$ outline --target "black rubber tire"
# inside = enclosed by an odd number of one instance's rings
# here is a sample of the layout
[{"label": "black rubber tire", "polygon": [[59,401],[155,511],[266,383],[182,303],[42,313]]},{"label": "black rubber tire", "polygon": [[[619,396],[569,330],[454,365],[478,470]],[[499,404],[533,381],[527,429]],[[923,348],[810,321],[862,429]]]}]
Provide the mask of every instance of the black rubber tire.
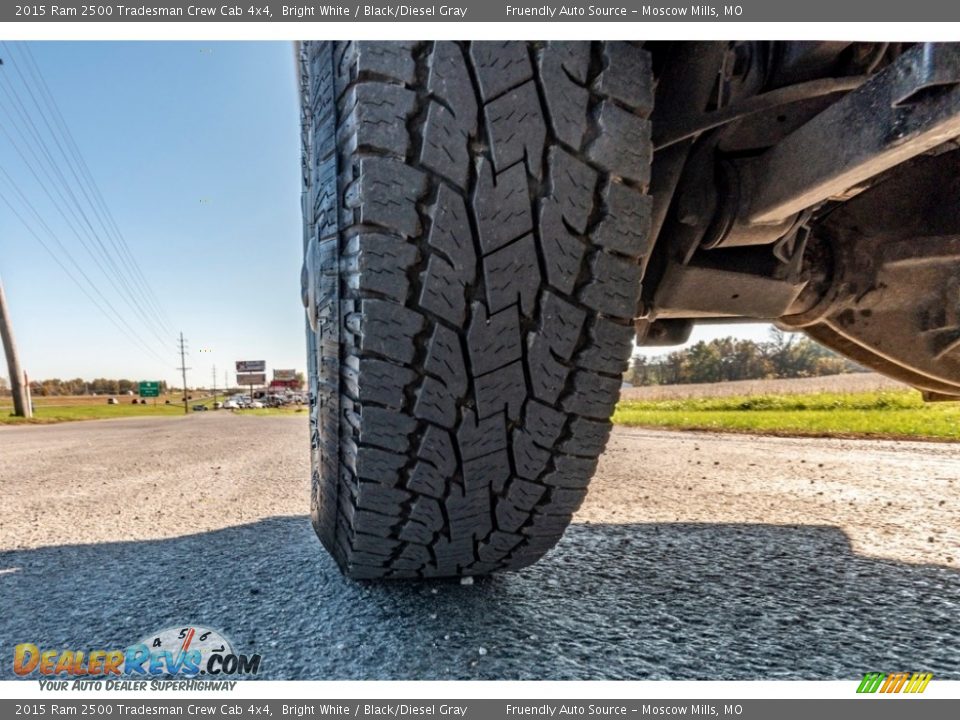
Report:
[{"label": "black rubber tire", "polygon": [[303,44],[305,253],[313,258],[317,332],[308,331],[312,437],[312,518],[317,534],[345,573],[354,578],[461,576],[530,565],[556,543],[581,503],[610,431],[610,419],[631,350],[641,279],[649,244],[650,115],[653,94],[649,55],[635,43],[457,43],[311,42]]}]

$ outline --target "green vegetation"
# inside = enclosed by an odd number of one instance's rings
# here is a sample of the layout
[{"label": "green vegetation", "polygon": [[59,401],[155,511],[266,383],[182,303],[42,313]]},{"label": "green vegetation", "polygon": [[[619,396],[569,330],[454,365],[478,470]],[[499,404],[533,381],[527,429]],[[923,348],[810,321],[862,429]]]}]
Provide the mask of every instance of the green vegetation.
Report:
[{"label": "green vegetation", "polygon": [[[107,397],[33,397],[34,418],[26,419],[12,416],[12,407],[9,403],[9,398],[0,398],[0,424],[45,424],[71,421],[154,416],[175,417],[184,415],[182,399],[174,397],[160,398],[155,406],[150,399],[147,404],[133,404],[129,396],[119,396],[117,405],[107,405]],[[260,416],[293,415],[298,412],[296,405],[280,408],[249,409],[235,412]],[[187,402],[192,414],[194,405],[204,405],[212,410],[213,396],[196,398]],[[217,399],[223,402],[223,396],[218,394]],[[307,413],[305,404],[300,412]],[[170,399],[171,404],[165,404],[165,399]]]},{"label": "green vegetation", "polygon": [[748,397],[722,397],[656,401],[624,401],[618,405],[613,418],[614,423],[621,425],[790,435],[882,437],[947,440],[960,440],[960,403],[925,404],[917,391],[905,390],[856,393],[818,393],[798,395],[768,395]]},{"label": "green vegetation", "polygon": [[0,424],[19,424],[24,423],[43,424],[79,420],[88,420],[133,417],[160,416],[183,416],[183,405],[166,405],[161,403],[155,406],[151,404],[145,405],[126,403],[121,400],[119,405],[108,405],[105,398],[101,398],[101,404],[77,404],[61,405],[34,402],[34,411],[33,418],[27,419],[12,416],[12,407],[0,407]]},{"label": "green vegetation", "polygon": [[[139,385],[139,380],[99,378],[89,381],[79,378],[65,380],[57,378],[40,380],[31,380],[30,385],[33,397],[81,396],[95,394],[99,396],[124,395],[129,391],[137,392]],[[160,381],[161,393],[166,393],[168,389],[166,381]]]}]

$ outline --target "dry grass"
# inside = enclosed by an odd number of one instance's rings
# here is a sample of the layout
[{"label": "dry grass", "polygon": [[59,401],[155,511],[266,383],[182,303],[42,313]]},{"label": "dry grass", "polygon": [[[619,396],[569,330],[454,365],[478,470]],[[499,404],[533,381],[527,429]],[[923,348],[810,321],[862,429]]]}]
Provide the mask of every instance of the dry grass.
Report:
[{"label": "dry grass", "polygon": [[686,384],[625,388],[621,390],[620,401],[656,401],[738,396],[808,394],[813,393],[857,393],[900,390],[907,389],[906,385],[874,373],[854,373],[810,378],[732,381],[720,383]]},{"label": "dry grass", "polygon": [[[12,416],[12,402],[10,397],[0,397],[0,425],[25,423],[42,424],[79,420],[88,420],[146,416],[183,416],[182,398],[169,395],[156,398],[146,398],[148,404],[141,404],[138,397],[117,394],[118,405],[108,405],[109,395],[91,396],[33,396],[33,418],[27,419]],[[205,400],[205,396],[197,394],[194,400],[188,401],[189,405],[199,404]],[[138,400],[137,404],[133,403],[134,398]],[[164,402],[169,399],[170,405]]]},{"label": "dry grass", "polygon": [[[134,397],[123,394],[110,395],[105,394],[97,396],[86,395],[74,396],[45,396],[33,395],[32,400],[34,407],[80,407],[106,405],[109,397],[115,397],[120,404],[131,404]],[[157,404],[163,404],[168,399],[173,403],[182,403],[182,396],[167,395],[156,398]],[[12,409],[12,402],[10,396],[2,396],[0,400],[0,411]],[[149,404],[154,404],[154,398],[146,398]]]}]

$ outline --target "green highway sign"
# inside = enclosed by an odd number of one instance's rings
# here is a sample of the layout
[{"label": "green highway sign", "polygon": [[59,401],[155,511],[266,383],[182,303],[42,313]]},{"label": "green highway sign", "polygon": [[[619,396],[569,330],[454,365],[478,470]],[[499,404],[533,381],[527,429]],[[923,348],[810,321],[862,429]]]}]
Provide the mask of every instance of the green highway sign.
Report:
[{"label": "green highway sign", "polygon": [[140,397],[158,397],[160,393],[160,383],[157,381],[144,381],[139,383],[139,393]]}]

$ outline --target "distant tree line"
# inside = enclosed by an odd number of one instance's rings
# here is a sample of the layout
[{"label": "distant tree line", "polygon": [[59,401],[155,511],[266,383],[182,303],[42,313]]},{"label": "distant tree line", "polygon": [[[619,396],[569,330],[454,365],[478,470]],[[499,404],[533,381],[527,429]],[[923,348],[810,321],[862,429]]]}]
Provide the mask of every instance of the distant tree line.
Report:
[{"label": "distant tree line", "polygon": [[698,342],[689,347],[656,357],[635,355],[623,380],[637,386],[716,382],[772,378],[790,378],[811,377],[863,371],[863,368],[809,339],[800,335],[772,330],[770,341],[762,342],[728,337]]},{"label": "distant tree line", "polygon": [[[98,378],[90,381],[79,378],[65,380],[58,378],[42,380],[30,380],[31,395],[38,396],[101,395],[125,394],[131,391],[137,394],[140,380]],[[180,387],[168,386],[167,381],[160,381],[161,394],[176,393],[183,392]],[[0,376],[0,395],[9,395],[9,383],[6,377]],[[296,372],[296,380],[300,390],[306,382],[303,372]],[[241,389],[236,387],[229,388],[217,387],[218,393],[225,393],[236,392]],[[205,389],[213,391],[210,387]]]},{"label": "distant tree line", "polygon": [[[131,391],[137,394],[140,380],[98,378],[90,381],[79,378],[64,380],[57,378],[41,380],[30,380],[31,395],[36,396],[99,395],[125,394]],[[166,393],[168,389],[166,381],[160,381],[160,387],[161,393]]]}]

